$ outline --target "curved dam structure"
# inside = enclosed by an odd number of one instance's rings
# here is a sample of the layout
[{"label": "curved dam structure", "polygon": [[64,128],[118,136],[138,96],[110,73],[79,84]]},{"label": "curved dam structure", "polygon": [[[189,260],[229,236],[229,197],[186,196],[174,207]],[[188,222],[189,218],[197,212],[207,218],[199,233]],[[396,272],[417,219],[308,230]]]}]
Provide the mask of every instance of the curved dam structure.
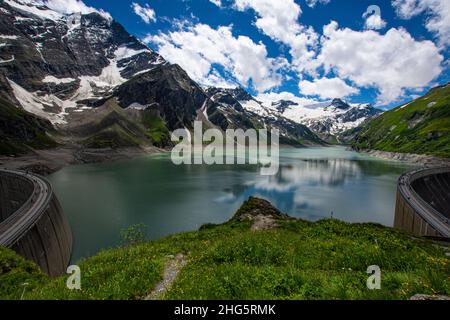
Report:
[{"label": "curved dam structure", "polygon": [[446,168],[433,168],[413,171],[403,175],[399,178],[394,227],[413,233],[414,235],[450,239],[450,167]]},{"label": "curved dam structure", "polygon": [[73,241],[70,227],[59,202],[53,191],[50,183],[42,177],[18,171],[0,170],[0,245],[10,248],[25,258],[33,261],[39,265],[43,271],[52,276],[56,276],[66,272],[66,268],[70,261]]}]

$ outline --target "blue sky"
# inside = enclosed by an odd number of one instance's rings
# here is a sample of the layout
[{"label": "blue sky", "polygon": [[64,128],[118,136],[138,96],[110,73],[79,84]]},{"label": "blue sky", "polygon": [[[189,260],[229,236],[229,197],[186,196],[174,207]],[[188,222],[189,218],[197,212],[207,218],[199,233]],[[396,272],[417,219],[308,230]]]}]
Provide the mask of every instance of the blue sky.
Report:
[{"label": "blue sky", "polygon": [[[107,11],[131,33],[143,40],[152,48],[158,51],[169,61],[180,64],[194,80],[205,85],[230,86],[240,85],[261,99],[296,98],[302,103],[339,97],[355,103],[371,103],[383,108],[392,108],[426,92],[430,87],[450,81],[448,63],[450,40],[450,1],[444,0],[267,0],[123,0],[119,1],[99,0],[83,0],[86,5]],[[363,16],[370,5],[378,5],[381,15],[373,14]]]}]

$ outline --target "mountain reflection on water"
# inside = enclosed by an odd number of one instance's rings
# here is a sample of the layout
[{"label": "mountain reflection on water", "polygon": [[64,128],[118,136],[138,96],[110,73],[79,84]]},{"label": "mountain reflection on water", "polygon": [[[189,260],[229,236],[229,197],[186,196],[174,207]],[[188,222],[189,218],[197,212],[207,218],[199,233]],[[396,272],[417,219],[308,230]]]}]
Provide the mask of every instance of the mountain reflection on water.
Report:
[{"label": "mountain reflection on water", "polygon": [[205,165],[177,166],[173,165],[168,154],[144,157],[137,159],[104,164],[67,167],[54,174],[50,178],[71,224],[75,237],[74,259],[93,254],[102,248],[114,246],[120,243],[120,230],[132,224],[143,223],[147,225],[149,238],[158,238],[169,234],[198,229],[203,223],[221,223],[228,220],[249,196],[259,196],[270,201],[281,210],[293,216],[314,221],[330,217],[332,212],[335,218],[351,222],[376,222],[392,227],[393,221],[397,178],[412,167],[408,165],[393,161],[383,161],[337,147],[330,148],[282,149],[280,153],[280,170],[276,176],[261,176],[256,166],[229,165],[225,166],[209,166]]},{"label": "mountain reflection on water", "polygon": [[279,172],[276,176],[266,177],[260,177],[247,184],[246,194],[254,194],[271,200],[280,209],[292,215],[310,220],[314,220],[330,217],[332,213],[335,218],[352,222],[367,221],[379,222],[388,225],[392,224],[397,177],[406,169],[404,164],[370,159],[352,158],[339,158],[337,159],[305,159],[299,160],[283,159]]}]

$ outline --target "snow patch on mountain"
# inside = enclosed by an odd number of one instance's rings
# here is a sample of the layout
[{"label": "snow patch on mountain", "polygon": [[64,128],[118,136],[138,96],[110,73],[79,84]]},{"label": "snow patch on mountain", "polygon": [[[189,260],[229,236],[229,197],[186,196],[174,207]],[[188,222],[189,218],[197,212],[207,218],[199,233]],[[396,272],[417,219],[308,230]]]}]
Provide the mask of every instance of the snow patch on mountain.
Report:
[{"label": "snow patch on mountain", "polygon": [[148,72],[152,70],[154,68],[150,68],[148,69],[142,70],[138,72],[137,72],[132,76],[137,76]]},{"label": "snow patch on mountain", "polygon": [[80,13],[77,13],[67,17],[66,20],[67,25],[68,29],[66,36],[67,37],[71,36],[72,33],[81,28],[82,25],[81,20],[82,17]]},{"label": "snow patch on mountain", "polygon": [[[55,125],[67,123],[65,119],[66,111],[69,108],[76,108],[76,103],[69,101],[64,101],[53,95],[46,94],[40,97],[37,91],[33,93],[28,91],[8,78],[9,83],[13,90],[15,96],[22,108],[29,112],[49,120]],[[57,112],[49,111],[55,109],[59,110]]]},{"label": "snow patch on mountain", "polygon": [[12,35],[0,35],[0,39],[6,40],[4,39],[13,40],[14,40],[18,39],[18,36]]},{"label": "snow patch on mountain", "polygon": [[72,78],[57,78],[53,76],[49,75],[42,80],[42,82],[46,83],[63,84],[72,83],[76,81],[76,79]]},{"label": "snow patch on mountain", "polygon": [[55,125],[67,124],[66,116],[71,112],[79,112],[90,108],[83,104],[83,101],[95,99],[100,99],[110,94],[113,88],[127,81],[120,75],[120,68],[118,68],[116,59],[111,59],[109,65],[103,69],[99,76],[81,76],[76,79],[72,78],[59,78],[49,75],[42,80],[44,83],[61,84],[68,84],[79,80],[79,87],[71,97],[64,100],[53,94],[45,94],[39,91],[33,92],[28,91],[13,81],[8,79],[16,98],[24,109],[30,112],[47,119]]},{"label": "snow patch on mountain", "polygon": [[150,106],[148,105],[143,105],[139,103],[135,102],[131,104],[125,109],[143,110],[145,110]]},{"label": "snow patch on mountain", "polygon": [[103,87],[114,87],[119,85],[125,82],[127,80],[122,77],[121,72],[122,69],[117,66],[117,59],[111,59],[109,65],[103,69],[101,74],[97,77],[84,77],[94,83],[98,86]]},{"label": "snow patch on mountain", "polygon": [[51,10],[46,7],[38,6],[39,4],[33,1],[28,1],[8,0],[3,1],[14,8],[28,13],[41,19],[46,19],[54,21],[60,20],[63,16],[62,14],[55,11]]},{"label": "snow patch on mountain", "polygon": [[110,93],[117,86],[125,82],[127,80],[122,77],[120,72],[121,70],[117,65],[116,59],[111,59],[109,65],[103,69],[99,76],[83,76],[79,77],[80,85],[78,89],[75,93],[70,100],[75,101],[80,101],[94,99],[99,99],[104,97]]},{"label": "snow patch on mountain", "polygon": [[261,103],[255,100],[240,100],[239,102],[245,110],[252,112],[260,116],[266,117],[271,115],[271,113],[268,109],[261,105]]},{"label": "snow patch on mountain", "polygon": [[0,64],[10,63],[14,61],[15,61],[15,56],[11,56],[11,58],[6,60],[4,60],[0,58]]},{"label": "snow patch on mountain", "polygon": [[130,58],[139,54],[147,52],[149,53],[152,52],[148,49],[144,49],[138,50],[124,46],[121,46],[116,50],[114,54],[115,54],[116,58],[118,61]]}]

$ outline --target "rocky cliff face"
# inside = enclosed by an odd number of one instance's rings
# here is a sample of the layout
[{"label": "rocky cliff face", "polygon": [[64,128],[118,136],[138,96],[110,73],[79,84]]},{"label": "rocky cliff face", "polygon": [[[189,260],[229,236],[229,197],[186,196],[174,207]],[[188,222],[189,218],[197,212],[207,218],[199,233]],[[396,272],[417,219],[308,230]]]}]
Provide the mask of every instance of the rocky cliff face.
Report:
[{"label": "rocky cliff face", "polygon": [[262,123],[251,114],[246,111],[239,102],[234,94],[234,93],[243,94],[241,89],[239,92],[235,89],[208,88],[206,91],[207,94],[214,103],[209,105],[209,106],[204,113],[209,121],[223,130],[240,128],[245,129],[255,129],[262,126]]},{"label": "rocky cliff face", "polygon": [[65,123],[67,113],[78,112],[95,101],[111,94],[113,88],[140,73],[165,63],[164,59],[141,43],[120,25],[109,17],[99,13],[64,15],[45,7],[15,0],[5,0],[0,3],[0,39],[2,43],[0,50],[0,72],[7,81],[3,83],[9,95],[14,95],[18,103],[25,109],[48,119],[58,125]]},{"label": "rocky cliff face", "polygon": [[169,129],[173,130],[185,127],[189,129],[193,128],[193,122],[197,116],[197,112],[206,103],[211,103],[208,97],[202,89],[192,80],[182,68],[177,65],[166,65],[158,66],[149,71],[136,76],[129,81],[118,87],[114,94],[123,108],[145,109],[149,108],[158,110],[163,116]]},{"label": "rocky cliff face", "polygon": [[3,72],[12,80],[18,83],[27,89],[42,89],[42,83],[53,83],[49,81],[42,81],[45,77],[50,75],[60,79],[65,78],[77,79],[82,76],[100,76],[106,67],[117,67],[120,75],[126,79],[130,78],[138,72],[149,69],[152,65],[164,63],[164,59],[141,43],[127,32],[120,24],[108,17],[98,13],[65,15],[60,14],[47,8],[23,3],[13,0],[6,0],[1,3],[0,28],[2,40],[7,42],[2,49],[2,56],[14,56],[14,62],[2,64]]}]

